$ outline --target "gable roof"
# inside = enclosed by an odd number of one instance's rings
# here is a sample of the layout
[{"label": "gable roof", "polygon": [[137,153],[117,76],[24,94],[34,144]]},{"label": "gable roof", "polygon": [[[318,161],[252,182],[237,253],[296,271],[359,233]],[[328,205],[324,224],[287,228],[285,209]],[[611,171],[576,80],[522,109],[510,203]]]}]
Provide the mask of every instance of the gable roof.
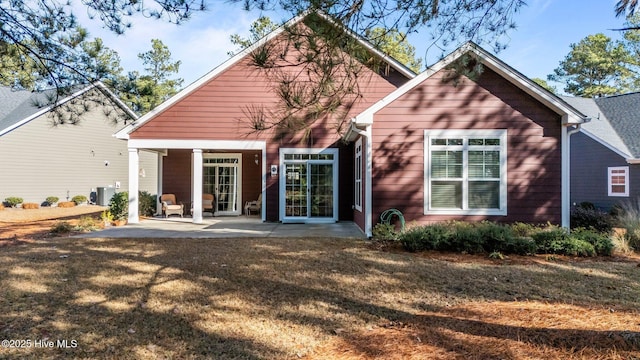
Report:
[{"label": "gable roof", "polygon": [[473,42],[468,42],[451,53],[435,64],[391,93],[375,104],[351,120],[356,125],[368,125],[373,123],[373,115],[380,110],[392,102],[419,85],[434,74],[450,65],[467,53],[473,53],[481,62],[485,66],[494,71],[513,84],[557,113],[563,116],[563,124],[580,124],[588,121],[587,117],[560,98],[542,87],[508,65]]},{"label": "gable roof", "polygon": [[31,121],[50,111],[55,107],[65,103],[81,95],[94,88],[98,89],[115,103],[133,119],[137,119],[137,115],[130,109],[118,98],[101,82],[97,82],[89,85],[61,100],[55,104],[51,104],[51,97],[55,95],[55,90],[36,92],[21,90],[13,90],[8,87],[0,87],[0,136],[10,132]]},{"label": "gable roof", "polygon": [[598,98],[562,97],[567,101],[588,115],[592,117],[592,121],[582,126],[581,131],[623,157],[628,160],[640,159],[640,92]]},{"label": "gable roof", "polygon": [[[243,59],[261,46],[280,35],[288,28],[304,20],[312,12],[306,12],[293,18],[250,46],[237,53],[218,66],[213,69],[155,108],[118,132],[115,136],[122,139],[129,139],[129,134],[150,120],[186,97]],[[365,38],[345,28],[346,33],[351,36],[374,55],[378,57],[389,65],[401,74],[410,79],[414,78],[416,74],[402,63],[392,57],[385,54],[379,50]],[[313,12],[335,26],[341,26],[327,15],[319,11]]]}]

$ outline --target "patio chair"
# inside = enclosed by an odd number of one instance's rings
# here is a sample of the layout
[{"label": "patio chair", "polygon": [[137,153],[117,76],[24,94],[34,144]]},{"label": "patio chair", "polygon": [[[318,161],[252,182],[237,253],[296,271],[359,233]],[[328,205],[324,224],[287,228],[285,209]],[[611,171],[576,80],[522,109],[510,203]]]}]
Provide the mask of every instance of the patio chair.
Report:
[{"label": "patio chair", "polygon": [[[202,196],[202,212],[210,212],[214,217],[215,215],[215,196],[212,194],[207,193],[203,193]],[[193,215],[193,206],[191,209],[191,215]]]},{"label": "patio chair", "polygon": [[260,214],[261,210],[262,200],[262,193],[261,193],[256,201],[248,201],[246,202],[244,207],[245,213],[246,215],[250,215],[252,211],[254,211],[258,214]]},{"label": "patio chair", "polygon": [[174,214],[183,217],[184,208],[184,204],[180,203],[180,204],[177,203],[176,198],[174,194],[162,194],[161,197],[162,207],[162,211],[165,217],[167,217]]}]

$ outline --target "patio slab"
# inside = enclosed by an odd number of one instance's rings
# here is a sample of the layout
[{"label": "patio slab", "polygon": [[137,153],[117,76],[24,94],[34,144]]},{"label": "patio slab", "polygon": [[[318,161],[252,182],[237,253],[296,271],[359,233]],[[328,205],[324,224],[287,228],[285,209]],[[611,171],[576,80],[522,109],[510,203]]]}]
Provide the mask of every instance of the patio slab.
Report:
[{"label": "patio slab", "polygon": [[140,223],[116,227],[109,227],[99,231],[73,236],[81,238],[93,238],[97,237],[108,238],[223,238],[246,237],[295,237],[299,238],[320,237],[355,238],[365,238],[364,233],[352,222],[343,222],[324,224],[285,224],[273,222],[263,222],[258,218],[239,216],[241,217],[224,217],[204,218],[202,224],[193,224],[191,218],[157,218],[141,219]]}]

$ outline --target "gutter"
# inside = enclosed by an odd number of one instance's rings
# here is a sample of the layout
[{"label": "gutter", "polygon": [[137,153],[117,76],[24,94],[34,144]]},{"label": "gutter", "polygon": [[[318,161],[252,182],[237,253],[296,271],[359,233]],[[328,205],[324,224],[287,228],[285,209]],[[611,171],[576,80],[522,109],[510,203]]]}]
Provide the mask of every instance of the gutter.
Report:
[{"label": "gutter", "polygon": [[[569,129],[569,125],[563,127],[562,134],[561,134],[563,146],[562,157],[562,177],[564,180],[561,185],[562,192],[561,207],[561,226],[567,229],[570,229],[570,186],[571,177],[570,156],[571,151],[570,144],[570,139],[572,135],[580,131],[582,123],[577,123],[573,129]],[[583,123],[589,122],[592,118],[585,118]]]},{"label": "gutter", "polygon": [[360,135],[365,139],[365,156],[366,160],[365,167],[364,202],[364,211],[365,220],[364,231],[367,238],[372,238],[372,162],[371,125],[366,125],[365,130],[357,128],[356,123],[352,121],[349,129],[345,135],[345,139],[353,133]]}]

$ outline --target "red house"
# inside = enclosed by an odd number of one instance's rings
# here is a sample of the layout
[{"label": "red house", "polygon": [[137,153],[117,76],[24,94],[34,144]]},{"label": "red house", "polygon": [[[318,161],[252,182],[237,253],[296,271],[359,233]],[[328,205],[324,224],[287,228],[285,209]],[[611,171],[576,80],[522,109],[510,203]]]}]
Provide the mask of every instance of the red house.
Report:
[{"label": "red house", "polygon": [[[475,44],[468,43],[417,76],[396,61],[378,52],[364,40],[358,39],[384,66],[364,69],[358,80],[361,93],[346,110],[348,121],[341,135],[330,129],[330,121],[320,121],[309,130],[307,139],[303,144],[294,136],[274,137],[274,132],[252,133],[245,119],[247,108],[276,106],[278,99],[273,92],[273,80],[251,64],[251,53],[265,44],[278,42],[283,33],[281,28],[253,46],[238,54],[115,135],[129,142],[130,209],[137,210],[138,151],[151,149],[160,152],[158,193],[174,193],[178,200],[191,205],[194,223],[202,222],[202,193],[216,194],[215,212],[219,215],[241,215],[246,202],[260,198],[262,220],[305,223],[353,221],[369,236],[380,214],[391,207],[402,211],[406,220],[421,223],[448,220],[550,222],[567,226],[569,215],[569,138],[572,128],[586,121],[585,116]],[[482,64],[483,71],[473,78],[461,76],[453,81],[450,67],[465,55]],[[130,210],[128,222],[138,223],[137,212]],[[304,17],[290,23],[303,23]]]}]

